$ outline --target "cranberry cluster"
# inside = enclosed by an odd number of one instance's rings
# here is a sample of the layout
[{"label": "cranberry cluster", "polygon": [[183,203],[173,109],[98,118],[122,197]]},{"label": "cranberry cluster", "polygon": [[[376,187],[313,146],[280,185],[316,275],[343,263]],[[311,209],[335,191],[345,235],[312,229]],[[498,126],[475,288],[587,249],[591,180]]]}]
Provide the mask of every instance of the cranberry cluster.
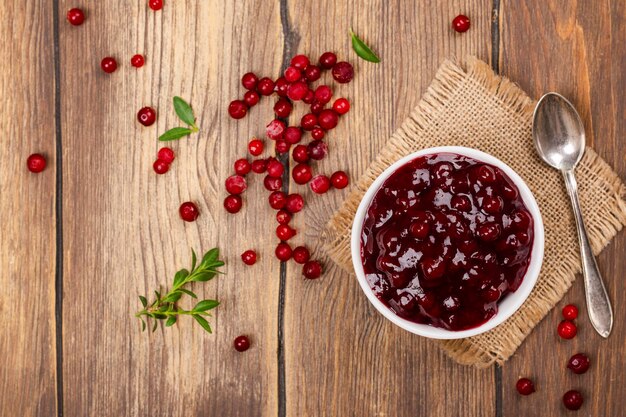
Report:
[{"label": "cranberry cluster", "polygon": [[[261,97],[276,94],[278,98],[273,107],[276,118],[266,126],[266,136],[275,142],[274,147],[276,154],[283,155],[292,150],[292,157],[296,163],[291,174],[295,184],[308,184],[314,193],[323,194],[333,187],[339,189],[345,188],[349,182],[348,174],[339,170],[329,177],[323,174],[314,175],[311,162],[323,159],[328,154],[328,147],[324,139],[328,132],[336,127],[341,116],[350,111],[350,102],[345,98],[338,98],[329,106],[334,93],[329,85],[311,86],[322,77],[322,70],[330,70],[334,80],[339,83],[349,83],[354,75],[354,69],[349,62],[338,62],[337,56],[331,52],[325,52],[314,65],[306,55],[295,55],[282,75],[275,81],[268,77],[259,78],[256,74],[250,72],[243,75],[241,82],[246,91],[243,98],[232,101],[228,107],[229,115],[234,119],[240,119],[246,116],[250,109],[259,103]],[[229,194],[224,201],[224,207],[230,213],[238,213],[242,206],[241,194],[247,189],[246,175],[252,172],[265,175],[263,185],[270,193],[268,200],[271,207],[278,211],[276,234],[280,241],[274,253],[279,260],[286,261],[293,258],[297,263],[303,264],[303,276],[313,280],[321,275],[323,269],[318,261],[310,260],[309,250],[302,245],[292,249],[287,242],[298,233],[289,224],[293,215],[303,209],[305,202],[301,193],[288,194],[282,191],[285,166],[275,157],[253,159],[251,162],[244,158],[236,160],[234,164],[235,174],[226,179],[225,186]],[[284,119],[289,118],[295,103],[299,101],[309,105],[310,111],[301,118],[299,126],[288,126]],[[254,137],[248,144],[248,152],[254,157],[259,157],[264,151],[265,143]],[[299,144],[308,131],[312,140],[307,144]],[[246,264],[252,264],[249,255],[243,259]]]}]

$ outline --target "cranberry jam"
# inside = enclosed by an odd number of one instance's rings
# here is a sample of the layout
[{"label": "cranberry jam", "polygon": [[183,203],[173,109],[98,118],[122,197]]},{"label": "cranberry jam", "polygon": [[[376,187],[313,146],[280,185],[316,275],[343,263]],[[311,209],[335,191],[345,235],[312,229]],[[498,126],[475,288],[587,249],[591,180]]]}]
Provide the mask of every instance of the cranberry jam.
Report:
[{"label": "cranberry jam", "polygon": [[533,239],[533,220],[512,180],[497,167],[460,155],[449,153],[441,153],[418,157],[396,170],[384,183],[375,195],[367,211],[361,235],[361,253],[366,279],[377,297],[399,316],[411,321],[455,331],[478,327],[496,314],[499,301],[519,287],[529,265]]}]

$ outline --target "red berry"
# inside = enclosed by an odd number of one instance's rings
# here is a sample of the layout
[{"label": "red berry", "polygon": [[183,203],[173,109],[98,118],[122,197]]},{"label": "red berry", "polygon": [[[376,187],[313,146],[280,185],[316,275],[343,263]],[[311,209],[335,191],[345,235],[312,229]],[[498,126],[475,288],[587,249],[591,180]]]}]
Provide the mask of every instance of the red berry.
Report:
[{"label": "red berry", "polygon": [[579,391],[571,390],[566,392],[563,396],[563,402],[566,408],[570,410],[576,410],[580,409],[584,401],[582,395]]},{"label": "red berry", "polygon": [[281,189],[283,183],[282,178],[278,177],[273,177],[269,175],[267,175],[264,179],[264,187],[269,191],[277,191]]},{"label": "red berry", "polygon": [[260,98],[258,93],[254,91],[247,91],[244,95],[244,102],[245,102],[247,106],[252,107],[256,105],[259,102]]},{"label": "red berry", "polygon": [[257,253],[253,250],[247,250],[241,254],[241,258],[243,262],[247,265],[252,265],[256,263],[257,259]]},{"label": "red berry", "polygon": [[251,168],[251,166],[250,162],[246,159],[241,158],[235,161],[234,165],[234,169],[237,175],[246,175],[250,172]]},{"label": "red berry", "polygon": [[162,175],[160,174],[165,174],[169,169],[170,168],[170,164],[164,160],[158,159],[153,163],[153,168],[155,172],[156,173]]},{"label": "red berry", "polygon": [[156,112],[153,108],[149,107],[142,107],[137,114],[137,120],[144,126],[150,126],[155,123],[156,119]]},{"label": "red berry", "polygon": [[305,278],[310,279],[315,279],[319,277],[322,273],[322,269],[321,264],[317,261],[309,261],[304,264],[303,269],[303,274]]},{"label": "red berry", "polygon": [[297,145],[293,150],[292,155],[293,159],[297,162],[303,163],[308,161],[309,157],[308,153],[307,146],[303,145]]},{"label": "red berry", "polygon": [[30,155],[27,159],[27,166],[29,171],[35,173],[39,173],[43,171],[46,167],[47,163],[45,157],[41,154],[36,153]]},{"label": "red berry", "polygon": [[518,392],[522,395],[529,395],[536,391],[533,383],[530,379],[526,378],[521,378],[517,381],[516,386],[516,388]]},{"label": "red berry", "polygon": [[289,84],[285,78],[284,77],[280,77],[280,78],[276,80],[275,86],[275,90],[277,94],[281,97],[286,97]]},{"label": "red berry", "polygon": [[232,214],[239,212],[242,207],[242,200],[240,196],[236,195],[230,195],[225,198],[224,202],[224,206],[227,211],[228,212]]},{"label": "red berry", "polygon": [[298,101],[303,99],[307,94],[309,90],[307,84],[301,81],[297,81],[289,85],[287,92],[289,98],[294,101]]},{"label": "red berry", "polygon": [[299,194],[289,194],[286,201],[285,209],[291,213],[297,213],[297,212],[301,211],[304,206],[304,198]]},{"label": "red berry", "polygon": [[285,69],[284,74],[285,79],[290,83],[294,83],[300,79],[302,75],[300,70],[292,66],[290,66]]},{"label": "red berry", "polygon": [[347,113],[350,109],[350,102],[345,98],[338,98],[333,104],[333,109],[337,114],[342,115]]},{"label": "red berry", "polygon": [[329,109],[325,109],[319,114],[318,119],[318,123],[320,127],[326,130],[330,130],[336,127],[338,123],[338,115],[334,111]]},{"label": "red berry", "polygon": [[185,221],[190,222],[194,221],[198,218],[199,214],[199,210],[197,206],[192,202],[186,202],[180,205],[179,211],[180,217]]},{"label": "red berry", "polygon": [[347,83],[351,81],[354,75],[354,71],[352,65],[347,62],[343,61],[335,64],[332,69],[332,75],[335,80],[340,83]]},{"label": "red berry", "polygon": [[234,100],[229,104],[228,108],[228,112],[230,116],[234,119],[240,119],[246,116],[248,109],[248,107],[244,101],[240,100]]},{"label": "red berry", "polygon": [[588,369],[590,365],[590,360],[585,354],[579,353],[574,355],[569,359],[567,367],[576,374],[581,374],[585,373]]},{"label": "red berry", "polygon": [[286,241],[290,239],[294,236],[296,235],[296,230],[287,225],[279,225],[276,229],[276,234],[278,238],[282,241]]},{"label": "red berry", "polygon": [[324,194],[329,190],[330,186],[330,180],[327,176],[323,175],[318,175],[313,177],[309,185],[313,192],[320,194]]},{"label": "red berry", "polygon": [[101,62],[101,66],[102,70],[106,73],[113,73],[117,68],[117,64],[116,60],[112,57],[104,57]]},{"label": "red berry", "polygon": [[277,140],[275,146],[275,152],[279,154],[283,154],[289,152],[291,145],[284,140],[280,139],[282,140]]},{"label": "red berry", "polygon": [[305,184],[312,179],[312,171],[310,166],[304,163],[299,163],[293,168],[292,173],[292,177],[297,184]]},{"label": "red berry", "polygon": [[338,189],[342,189],[346,187],[347,186],[349,182],[349,178],[347,174],[343,171],[337,171],[331,175],[331,182],[333,186],[334,187]]},{"label": "red berry", "polygon": [[306,94],[302,100],[305,104],[312,104],[315,100],[315,95],[313,91],[309,89]]},{"label": "red berry", "polygon": [[285,262],[289,260],[291,258],[292,254],[292,250],[290,246],[286,243],[282,242],[277,245],[277,246],[275,250],[275,256],[281,261]]},{"label": "red berry", "polygon": [[254,161],[251,163],[251,170],[255,173],[260,174],[265,172],[267,167],[267,161],[263,159],[259,159]]},{"label": "red berry", "polygon": [[310,109],[311,113],[317,116],[324,110],[324,104],[316,101],[311,104]]},{"label": "red berry", "polygon": [[304,76],[308,82],[314,82],[318,80],[321,76],[321,71],[319,67],[315,65],[309,65],[304,72]]},{"label": "red berry", "polygon": [[311,137],[314,139],[319,141],[319,140],[323,139],[325,135],[325,131],[322,128],[316,127],[311,130]]},{"label": "red berry", "polygon": [[173,150],[168,147],[164,147],[160,149],[159,150],[157,154],[157,158],[164,161],[168,163],[172,163],[173,162],[175,158],[175,154]]},{"label": "red berry", "polygon": [[234,348],[239,352],[243,352],[249,349],[250,345],[250,342],[248,337],[244,335],[243,335],[236,337],[234,341]]},{"label": "red berry", "polygon": [[571,339],[576,336],[577,332],[577,328],[575,324],[572,322],[568,320],[564,320],[559,323],[557,330],[558,330],[558,332],[559,336],[564,339]]},{"label": "red berry", "polygon": [[269,176],[274,177],[282,177],[282,176],[284,172],[284,165],[274,158],[272,158],[268,161],[267,166],[267,171]]},{"label": "red berry", "polygon": [[268,200],[271,207],[276,210],[279,210],[284,208],[286,204],[287,195],[284,192],[280,191],[274,191],[269,195]]},{"label": "red berry", "polygon": [[321,85],[316,88],[315,93],[315,99],[320,103],[324,104],[328,103],[331,99],[333,94],[332,90],[329,86],[325,85]]},{"label": "red berry", "polygon": [[310,62],[308,57],[304,55],[297,55],[292,58],[292,59],[290,63],[291,66],[296,68],[299,70],[304,70],[309,66]]},{"label": "red berry", "polygon": [[258,156],[262,154],[264,149],[264,145],[262,141],[259,139],[253,139],[249,142],[248,146],[248,150],[249,152],[252,156]]},{"label": "red berry", "polygon": [[287,143],[291,144],[295,144],[300,142],[302,136],[302,132],[300,128],[294,126],[290,126],[286,128],[284,135],[284,139]]},{"label": "red berry", "polygon": [[319,61],[320,66],[325,69],[330,69],[335,65],[337,61],[337,57],[334,53],[330,52],[325,52],[320,56]]},{"label": "red berry", "polygon": [[562,313],[563,317],[568,320],[573,320],[577,318],[578,314],[578,310],[576,306],[571,304],[569,304],[564,307],[563,306]]},{"label": "red berry", "polygon": [[287,211],[283,209],[282,209],[277,212],[276,217],[278,223],[281,224],[288,224],[291,220],[291,214]]},{"label": "red berry", "polygon": [[290,114],[293,108],[292,104],[286,99],[282,99],[281,97],[275,104],[273,108],[276,115],[277,116],[283,118],[287,118]]},{"label": "red berry", "polygon": [[293,251],[292,256],[295,262],[300,264],[304,264],[309,261],[310,257],[310,253],[308,249],[306,247],[302,246],[297,246]]},{"label": "red berry", "polygon": [[310,114],[305,114],[301,119],[301,126],[304,130],[309,131],[311,130],[317,125],[318,121],[317,117],[313,114],[309,113]]},{"label": "red berry", "polygon": [[268,137],[274,140],[282,139],[286,128],[285,122],[277,119],[273,119],[266,127],[266,133]]},{"label": "red berry", "polygon": [[454,30],[460,33],[465,32],[470,28],[470,21],[468,17],[464,15],[459,15],[454,18],[452,22],[452,26]]},{"label": "red berry", "polygon": [[326,155],[328,151],[328,145],[323,141],[319,140],[315,140],[310,143],[307,148],[309,157],[315,160],[322,160]]},{"label": "red berry", "polygon": [[247,183],[244,177],[239,175],[235,175],[228,177],[225,181],[225,187],[228,193],[236,195],[243,193],[247,188]]},{"label": "red berry", "polygon": [[157,11],[163,8],[163,0],[149,0],[149,6],[152,10]]},{"label": "red berry", "polygon": [[257,86],[257,90],[261,95],[268,96],[272,94],[275,86],[273,81],[269,78],[267,77],[263,77],[258,81]]},{"label": "red berry", "polygon": [[257,76],[253,73],[252,72],[248,72],[242,76],[241,82],[243,87],[248,90],[253,91],[254,91],[257,85],[258,81],[259,81]]},{"label": "red berry", "polygon": [[75,26],[77,26],[81,25],[84,21],[85,16],[82,10],[78,8],[71,8],[67,13],[67,19],[69,23]]},{"label": "red berry", "polygon": [[143,55],[139,54],[136,54],[131,57],[131,65],[136,68],[138,68],[142,67],[145,63],[145,59]]}]

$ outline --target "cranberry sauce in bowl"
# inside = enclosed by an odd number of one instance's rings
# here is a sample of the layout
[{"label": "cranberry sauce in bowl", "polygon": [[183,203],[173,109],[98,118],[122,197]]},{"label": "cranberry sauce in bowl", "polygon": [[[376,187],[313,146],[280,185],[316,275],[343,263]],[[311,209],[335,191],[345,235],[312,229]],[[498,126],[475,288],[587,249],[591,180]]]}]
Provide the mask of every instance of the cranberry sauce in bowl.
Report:
[{"label": "cranberry sauce in bowl", "polygon": [[[452,152],[437,152],[414,157],[398,167],[379,185],[366,209],[360,235],[360,252],[364,276],[375,297],[398,316],[411,322],[456,332],[479,327],[497,314],[500,303],[520,287],[529,268],[535,235],[535,221],[515,182],[498,166]],[[533,210],[540,217],[533,198]],[[539,271],[537,267],[533,279],[533,286]],[[541,236],[541,255],[543,250],[543,236]],[[519,307],[521,300],[508,315]],[[530,291],[531,286],[525,292],[524,299]],[[475,154],[488,155],[472,150]]]}]

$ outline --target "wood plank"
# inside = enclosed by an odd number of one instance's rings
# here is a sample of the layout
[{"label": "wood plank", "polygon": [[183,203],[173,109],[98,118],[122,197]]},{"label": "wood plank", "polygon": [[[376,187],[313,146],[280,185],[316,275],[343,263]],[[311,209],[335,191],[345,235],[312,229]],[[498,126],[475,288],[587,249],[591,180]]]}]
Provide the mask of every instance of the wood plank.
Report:
[{"label": "wood plank", "polygon": [[[285,321],[287,415],[379,416],[452,415],[474,416],[495,414],[494,368],[479,370],[455,364],[427,340],[403,331],[387,321],[370,306],[354,278],[326,260],[327,270],[320,280],[304,281],[297,266],[289,264],[286,292]],[[488,61],[490,55],[491,1],[460,1],[450,6],[445,0],[429,3],[397,1],[335,2],[328,0],[306,5],[289,1],[289,14],[294,30],[301,40],[296,50],[316,57],[327,49],[335,50],[341,59],[347,59],[355,64],[356,74],[354,81],[337,89],[336,95],[349,97],[353,107],[328,136],[329,156],[316,166],[320,172],[329,173],[343,168],[355,179],[363,173],[391,135],[418,102],[442,60],[447,57],[473,54]],[[301,234],[294,242],[305,242],[314,249],[314,256],[323,257],[320,233],[349,190],[335,190],[317,197],[310,190],[291,184],[291,190],[304,193],[309,208],[295,219]],[[351,50],[347,32],[351,25],[380,55],[383,63],[376,65],[360,60]],[[460,12],[472,18],[473,28],[464,35],[451,31],[450,22]]]},{"label": "wood plank", "polygon": [[[248,215],[229,216],[222,207],[224,178],[232,174],[232,161],[245,154],[248,139],[262,130],[272,111],[269,101],[253,111],[251,116],[237,123],[226,115],[229,101],[244,94],[237,78],[246,71],[271,72],[280,66],[283,45],[278,1],[166,1],[162,11],[152,12],[145,1],[114,0],[87,4],[88,19],[80,29],[62,25],[61,32],[64,168],[65,295],[63,320],[65,416],[150,416],[161,415],[230,416],[277,415],[276,340],[279,266],[270,254],[262,251],[260,262],[252,268],[244,266],[238,256],[251,246],[261,250],[273,246],[266,230],[272,214],[264,199],[250,198],[243,209]],[[140,306],[136,294],[149,294],[159,285],[169,285],[176,269],[190,266],[190,247],[202,252],[216,245],[223,249],[228,274],[192,288],[203,298],[217,297],[222,303],[211,321],[215,332],[211,336],[185,317],[171,329],[160,328],[154,333],[141,333],[133,314]],[[151,169],[159,146],[157,135],[178,124],[171,102],[175,94],[190,100],[202,130],[200,134],[172,144],[177,156],[168,174],[158,177]],[[156,125],[145,129],[135,121],[136,111],[147,104],[157,108],[159,115]],[[189,200],[196,201],[202,213],[195,223],[184,223],[177,214],[180,203]],[[233,339],[240,334],[249,334],[254,346],[242,355],[232,349]],[[98,69],[101,57],[109,55],[118,57],[119,69],[109,76]],[[146,53],[146,67],[132,69],[128,62],[134,53]],[[69,0],[60,0],[60,11],[75,5]],[[254,195],[263,187],[258,181],[251,186]]]},{"label": "wood plank", "polygon": [[[626,174],[626,162],[624,158],[623,138],[626,134],[626,114],[620,100],[626,87],[626,78],[624,74],[626,31],[622,23],[626,10],[626,1],[579,2],[541,1],[522,2],[503,0],[502,7],[501,64],[502,72],[517,82],[530,94],[536,97],[550,90],[558,91],[572,100],[584,119],[588,141],[600,155],[612,165],[623,178]],[[626,296],[626,287],[622,278],[626,272],[623,254],[626,249],[626,237],[623,231],[598,259],[613,304],[615,323],[612,334],[608,340],[602,340],[591,327],[584,306],[583,279],[578,279],[563,300],[535,330],[513,358],[503,367],[503,416],[538,415],[566,416],[570,414],[561,403],[562,394],[570,389],[579,389],[585,397],[585,403],[578,415],[599,416],[622,416],[626,400],[623,395],[623,388],[626,384],[625,340],[626,336],[626,307],[622,301]],[[556,327],[561,318],[560,310],[567,302],[579,305],[580,315],[578,321],[579,335],[572,341],[561,341],[556,334]],[[592,365],[589,372],[580,376],[572,374],[565,366],[569,357],[578,352],[585,352],[591,357]],[[515,393],[514,385],[519,376],[529,376],[535,379],[538,392],[530,397],[522,398]],[[583,207],[583,211],[592,211],[594,207]]]},{"label": "wood plank", "polygon": [[[0,126],[3,136],[0,152],[0,187],[2,194],[0,209],[4,217],[0,247],[0,313],[3,318],[0,336],[0,416],[56,416],[55,278],[56,229],[55,222],[56,141],[55,136],[54,47],[53,12],[51,2],[28,2],[8,0],[0,3],[0,35],[4,41],[0,44],[0,52],[5,58],[0,66]],[[27,156],[36,152],[44,154],[48,162],[48,168],[40,174],[29,173],[26,166]]]}]

